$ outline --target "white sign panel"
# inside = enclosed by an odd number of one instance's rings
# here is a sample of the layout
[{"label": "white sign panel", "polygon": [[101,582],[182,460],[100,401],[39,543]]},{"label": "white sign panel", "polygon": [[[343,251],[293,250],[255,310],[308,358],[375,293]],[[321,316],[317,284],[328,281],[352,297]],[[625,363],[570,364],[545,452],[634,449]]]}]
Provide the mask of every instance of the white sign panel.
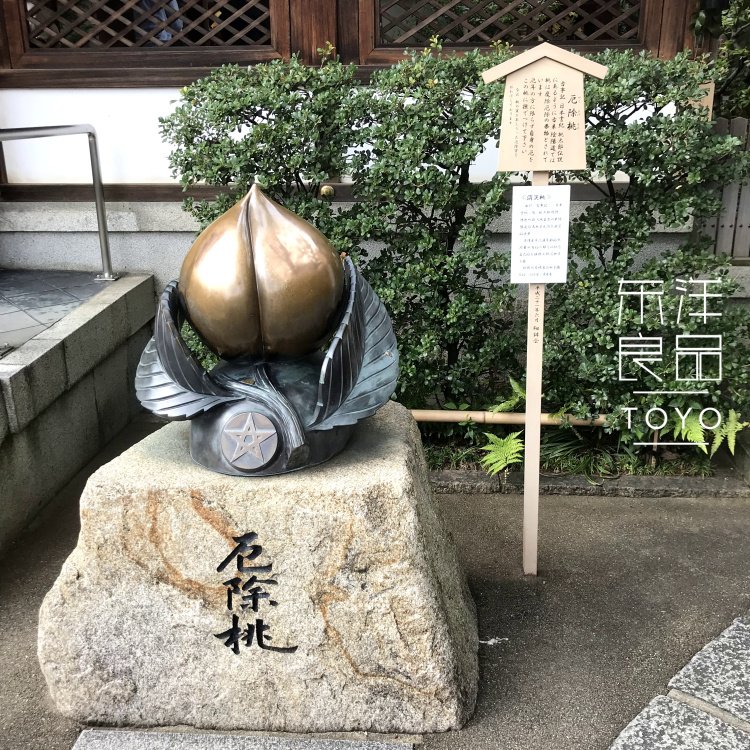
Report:
[{"label": "white sign panel", "polygon": [[537,284],[556,283],[565,283],[567,279],[568,243],[570,204],[570,186],[513,187],[511,254],[511,283]]}]

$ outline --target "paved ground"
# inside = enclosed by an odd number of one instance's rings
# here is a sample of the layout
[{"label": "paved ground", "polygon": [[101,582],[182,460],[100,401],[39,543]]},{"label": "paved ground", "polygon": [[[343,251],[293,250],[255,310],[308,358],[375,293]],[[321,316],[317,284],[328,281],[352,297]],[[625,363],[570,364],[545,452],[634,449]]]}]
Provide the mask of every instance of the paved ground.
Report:
[{"label": "paved ground", "polygon": [[[654,696],[666,693],[669,681],[701,648],[750,607],[750,500],[739,498],[629,498],[557,496],[542,498],[539,578],[523,578],[520,569],[521,498],[514,495],[453,495],[438,496],[456,540],[480,611],[481,687],[476,716],[462,732],[423,737],[426,749],[604,750]],[[85,477],[79,476],[33,529],[13,547],[0,565],[0,744],[1,750],[70,750],[80,729],[57,715],[49,701],[35,657],[36,610],[69,551],[74,547],[77,530],[76,501]],[[107,460],[151,428],[137,423],[100,459]]]},{"label": "paved ground", "polygon": [[476,717],[457,735],[426,738],[427,748],[604,750],[653,696],[666,691],[669,680],[692,656],[750,606],[750,504],[747,500],[595,498],[552,496],[541,499],[540,576],[535,582],[521,576],[519,554],[521,499],[515,495],[442,496],[443,509],[456,538],[479,607],[481,640],[493,642],[480,645],[481,687]]},{"label": "paved ground", "polygon": [[103,288],[102,283],[95,281],[95,274],[84,272],[29,270],[0,270],[0,358],[5,346],[16,348],[53,324]]}]

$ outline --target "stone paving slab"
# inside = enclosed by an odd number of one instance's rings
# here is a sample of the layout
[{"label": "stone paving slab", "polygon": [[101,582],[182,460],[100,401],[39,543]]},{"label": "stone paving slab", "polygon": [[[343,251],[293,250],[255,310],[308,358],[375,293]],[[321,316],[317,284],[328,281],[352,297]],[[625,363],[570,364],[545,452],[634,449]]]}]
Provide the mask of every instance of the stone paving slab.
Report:
[{"label": "stone paving slab", "polygon": [[625,729],[611,746],[610,750],[750,750],[750,735],[732,727],[717,718],[692,707],[664,696],[659,696],[651,701],[648,705]]},{"label": "stone paving slab", "polygon": [[725,711],[745,721],[750,723],[750,617],[737,618],[737,620],[717,638],[701,650],[669,683],[670,688],[675,689],[696,697]]},{"label": "stone paving slab", "polygon": [[56,322],[90,296],[103,288],[102,283],[94,284],[94,273],[87,273],[33,270],[21,270],[11,271],[0,269],[0,342],[17,348]]},{"label": "stone paving slab", "polygon": [[207,732],[170,732],[164,731],[89,729],[82,732],[72,750],[407,750],[414,747],[412,743],[372,740],[355,741],[323,738],[303,739],[246,734],[230,734]]}]

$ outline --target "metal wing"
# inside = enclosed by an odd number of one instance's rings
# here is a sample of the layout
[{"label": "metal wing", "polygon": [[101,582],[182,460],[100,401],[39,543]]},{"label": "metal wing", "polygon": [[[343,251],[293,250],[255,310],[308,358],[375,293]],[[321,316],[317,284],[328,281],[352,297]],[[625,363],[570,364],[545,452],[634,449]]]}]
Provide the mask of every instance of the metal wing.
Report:
[{"label": "metal wing", "polygon": [[386,309],[368,283],[347,257],[346,266],[350,282],[350,295],[342,321],[327,352],[321,369],[318,400],[312,429],[323,430],[342,425],[349,425],[375,413],[393,395],[398,375],[398,355],[395,335]]},{"label": "metal wing", "polygon": [[347,257],[345,261],[348,295],[346,308],[338,328],[328,349],[321,368],[316,406],[312,421],[313,425],[324,420],[338,409],[353,389],[361,370],[364,351],[365,335],[362,306],[358,302],[358,275],[351,259]]},{"label": "metal wing", "polygon": [[149,341],[141,357],[136,373],[135,383],[137,396],[145,408],[160,416],[175,420],[189,419],[211,408],[219,403],[236,400],[241,397],[226,390],[213,381],[190,351],[180,335],[178,326],[181,320],[177,282],[173,281],[166,287],[159,300],[155,323],[154,337]]}]

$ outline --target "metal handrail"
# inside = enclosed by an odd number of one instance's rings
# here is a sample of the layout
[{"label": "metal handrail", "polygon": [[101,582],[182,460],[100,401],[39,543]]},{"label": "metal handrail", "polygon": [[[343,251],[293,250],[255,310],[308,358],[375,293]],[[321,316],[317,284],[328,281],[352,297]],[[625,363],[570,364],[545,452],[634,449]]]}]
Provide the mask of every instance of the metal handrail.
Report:
[{"label": "metal handrail", "polygon": [[102,261],[102,273],[96,276],[96,280],[113,281],[119,277],[112,272],[106,213],[95,127],[89,124],[72,125],[33,127],[0,129],[0,142],[5,141],[80,134],[86,134],[88,139],[98,226],[99,241]]}]

